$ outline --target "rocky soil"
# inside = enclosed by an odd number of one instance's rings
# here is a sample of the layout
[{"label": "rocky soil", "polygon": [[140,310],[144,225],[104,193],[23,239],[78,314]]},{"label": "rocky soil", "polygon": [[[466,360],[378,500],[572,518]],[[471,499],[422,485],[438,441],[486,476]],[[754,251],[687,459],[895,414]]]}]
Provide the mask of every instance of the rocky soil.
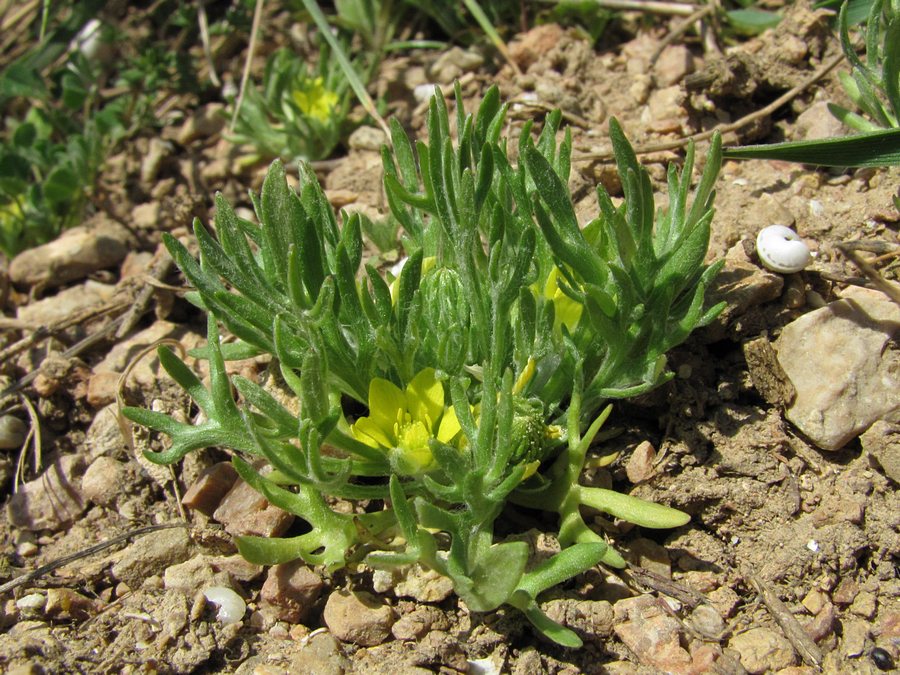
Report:
[{"label": "rocky soil", "polygon": [[[726,162],[720,175],[710,257],[727,259],[713,295],[729,303],[722,317],[669,356],[676,378],[658,392],[617,406],[610,424],[621,432],[595,451],[621,453],[614,465],[591,471],[584,480],[676,506],[693,515],[688,526],[658,534],[595,517],[633,566],[624,572],[596,568],[542,598],[549,614],[583,636],[585,648],[570,651],[536,638],[516,610],[474,614],[453,596],[447,581],[417,567],[392,574],[357,567],[332,574],[295,563],[263,569],[238,557],[231,535],[284,533],[292,521],[237,479],[222,448],[191,455],[173,469],[149,464],[140,453],[166,441],[121,425],[116,400],[191,416],[189,401],[162,371],[151,348],[163,341],[191,348],[204,342],[204,317],[182,299],[183,280],[159,245],[163,231],[189,240],[192,217],[211,223],[215,190],[247,211],[247,189],[259,189],[266,166],[241,163],[246,152],[226,140],[221,102],[186,96],[170,108],[162,134],[138,138],[108,162],[95,214],[56,241],[18,256],[2,268],[0,474],[6,497],[0,601],[0,668],[11,673],[471,673],[875,673],[900,663],[900,498],[900,355],[896,340],[900,310],[843,255],[838,244],[855,244],[888,281],[897,278],[899,170],[829,171],[775,161]],[[574,32],[547,24],[515,37],[509,48],[521,72],[480,50],[413,53],[384,62],[376,87],[406,127],[424,135],[423,85],[460,83],[467,102],[496,82],[511,105],[511,131],[559,106],[573,130],[576,152],[571,186],[583,221],[595,215],[594,184],[619,192],[606,137],[607,119],[615,115],[636,147],[655,145],[740,119],[807,79],[840,50],[825,15],[798,1],[778,28],[715,54],[692,35],[661,45],[679,20],[623,18],[619,38],[595,49]],[[333,205],[378,216],[384,212],[378,129],[362,126],[337,158],[315,165]],[[772,114],[725,134],[726,145],[844,134],[824,105],[845,100],[833,71]],[[793,227],[814,250],[814,263],[800,274],[780,275],[762,269],[751,246],[758,230],[775,222]],[[684,156],[678,147],[642,154],[664,202],[665,165]],[[556,543],[524,514],[511,514],[524,523],[537,553]],[[231,362],[234,372],[257,378],[267,361]],[[235,591],[217,603],[206,598],[215,586]],[[373,252],[373,263],[388,264],[400,254]],[[112,540],[89,556],[66,557]]]}]

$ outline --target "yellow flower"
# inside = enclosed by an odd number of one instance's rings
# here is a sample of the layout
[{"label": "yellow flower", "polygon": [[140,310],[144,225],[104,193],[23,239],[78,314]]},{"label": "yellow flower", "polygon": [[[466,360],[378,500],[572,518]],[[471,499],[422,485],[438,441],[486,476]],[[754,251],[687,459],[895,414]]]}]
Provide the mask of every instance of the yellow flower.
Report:
[{"label": "yellow flower", "polygon": [[435,378],[435,369],[427,368],[417,374],[403,391],[388,380],[374,378],[369,384],[369,416],[359,418],[351,427],[351,432],[356,439],[371,447],[384,449],[388,455],[394,470],[403,475],[419,475],[434,468],[435,463],[429,444],[430,439],[435,438],[442,443],[451,443],[462,430],[453,407],[445,408],[444,402],[445,396],[443,385]]},{"label": "yellow flower", "polygon": [[299,88],[294,90],[292,94],[293,99],[304,115],[324,123],[328,122],[338,102],[338,95],[334,92],[325,88],[322,76],[310,80],[306,80]]},{"label": "yellow flower", "polygon": [[559,276],[559,271],[555,266],[549,274],[543,290],[544,295],[554,303],[555,315],[554,328],[558,330],[561,325],[565,325],[569,332],[573,332],[579,321],[582,313],[582,305],[565,294],[559,286],[558,280]]}]

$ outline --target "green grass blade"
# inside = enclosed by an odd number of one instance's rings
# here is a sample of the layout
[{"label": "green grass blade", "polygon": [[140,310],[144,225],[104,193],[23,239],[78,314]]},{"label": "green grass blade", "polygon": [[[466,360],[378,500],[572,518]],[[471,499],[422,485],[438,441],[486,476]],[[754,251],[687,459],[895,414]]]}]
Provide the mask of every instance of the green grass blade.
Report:
[{"label": "green grass blade", "polygon": [[790,142],[766,145],[743,146],[728,148],[723,151],[723,157],[730,159],[772,159],[824,166],[845,167],[879,167],[900,165],[900,129],[888,129],[838,138],[808,141]]}]

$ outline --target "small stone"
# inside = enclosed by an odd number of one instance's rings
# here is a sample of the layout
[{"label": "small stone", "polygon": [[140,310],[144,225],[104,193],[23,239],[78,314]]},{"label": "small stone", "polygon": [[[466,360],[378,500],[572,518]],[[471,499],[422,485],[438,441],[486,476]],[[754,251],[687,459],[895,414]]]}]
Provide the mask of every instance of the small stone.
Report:
[{"label": "small stone", "polygon": [[136,205],[132,210],[130,221],[134,228],[141,230],[145,230],[152,231],[158,229],[160,223],[162,219],[162,205],[157,200]]},{"label": "small stone", "polygon": [[688,620],[693,628],[707,638],[715,639],[722,635],[725,629],[725,623],[722,617],[716,609],[709,605],[700,604],[692,611]]},{"label": "small stone", "polygon": [[877,611],[877,599],[874,593],[867,591],[862,591],[856,597],[850,606],[850,612],[858,616],[868,619],[873,619]]},{"label": "small stone", "polygon": [[635,655],[643,665],[665,672],[674,673],[689,673],[693,668],[693,658],[681,645],[683,630],[680,622],[664,613],[654,597],[645,595],[618,601],[614,607],[617,622],[614,628],[616,635]]},{"label": "small stone", "polygon": [[262,604],[273,609],[275,618],[292,623],[302,622],[307,618],[312,608],[318,601],[324,588],[324,581],[301,560],[275,565],[271,567],[261,591]]},{"label": "small stone", "polygon": [[391,631],[394,637],[399,640],[419,640],[441,621],[442,615],[438,608],[424,606],[417,608],[411,612],[400,617],[391,627]]},{"label": "small stone", "polygon": [[290,674],[341,675],[352,672],[350,660],[343,653],[341,644],[335,636],[327,633],[317,633],[310,638],[297,655],[292,658],[285,671],[285,675]]},{"label": "small stone", "polygon": [[19,449],[23,444],[29,428],[22,420],[13,415],[2,415],[0,418],[0,449],[4,450],[15,449]]},{"label": "small stone", "polygon": [[811,589],[802,600],[803,605],[811,614],[815,615],[818,614],[828,601],[828,597],[825,593],[818,589]]},{"label": "small stone", "polygon": [[152,186],[157,180],[158,175],[164,161],[171,154],[174,149],[172,143],[159,137],[151,137],[146,152],[141,159],[140,180],[146,186]]},{"label": "small stone", "polygon": [[354,131],[348,139],[348,145],[351,150],[364,151],[380,152],[381,148],[386,142],[386,136],[382,130],[372,126],[361,126]]},{"label": "small stone", "polygon": [[82,310],[108,302],[116,292],[116,286],[109,284],[105,284],[89,280],[82,284],[63,290],[58,293],[19,307],[16,313],[18,319],[26,324],[34,326],[48,326],[65,319]]},{"label": "small stone", "polygon": [[451,83],[466,72],[478,69],[484,62],[484,58],[476,52],[463,50],[459,47],[454,46],[442,53],[429,68],[430,77],[439,84],[445,85]]},{"label": "small stone", "polygon": [[125,445],[117,414],[118,407],[116,403],[110,403],[97,412],[86,433],[84,445],[90,457],[94,459],[104,455],[110,455],[118,452],[123,449]]},{"label": "small stone", "polygon": [[830,112],[827,101],[820,101],[813,104],[796,118],[796,140],[804,140],[827,139],[845,135],[846,133],[841,122]]},{"label": "small stone", "polygon": [[666,120],[675,120],[680,128],[680,120],[684,119],[686,114],[683,105],[685,101],[685,93],[680,86],[672,86],[655,90],[650,95],[645,112],[648,122],[659,123]]},{"label": "small stone", "polygon": [[104,216],[97,216],[88,224],[67,230],[57,239],[46,244],[22,252],[11,261],[9,267],[9,278],[13,283],[31,286],[39,284],[49,287],[58,286],[83,278],[96,271],[118,265],[133,245],[132,236],[124,227]]},{"label": "small stone", "polygon": [[183,562],[190,556],[191,542],[187,530],[181,527],[177,527],[154,532],[140,537],[125,549],[119,561],[112,566],[111,573],[114,578],[125,583],[132,589],[140,588],[143,582],[149,577],[163,573],[170,566]]},{"label": "small stone", "polygon": [[656,458],[656,451],[651,442],[645,440],[636,447],[630,456],[626,464],[626,474],[628,478],[632,483],[637,484],[652,478],[655,474],[654,462]]},{"label": "small stone", "polygon": [[185,493],[182,499],[182,504],[187,507],[198,511],[211,517],[220,504],[227,493],[231,490],[238,478],[237,473],[231,462],[219,462],[203,471],[197,479]]},{"label": "small stone", "polygon": [[82,478],[81,485],[81,492],[84,497],[96,505],[107,507],[113,507],[118,497],[123,493],[124,479],[127,472],[126,465],[112,458],[101,456],[92,462]]},{"label": "small stone", "polygon": [[778,359],[797,391],[796,398],[785,416],[819,447],[825,450],[837,450],[871,426],[874,422],[900,407],[900,351],[891,346],[891,340],[900,324],[900,307],[878,292],[859,289],[850,296],[803,315],[785,327],[775,345]]},{"label": "small stone", "polygon": [[453,585],[450,579],[433,570],[426,569],[417,564],[405,569],[400,580],[394,585],[394,592],[399,597],[409,597],[423,603],[440,603],[453,593]]},{"label": "small stone", "polygon": [[837,613],[833,604],[828,602],[816,613],[814,618],[804,626],[804,629],[812,640],[819,642],[833,633],[837,617]]},{"label": "small stone", "polygon": [[167,566],[163,575],[163,587],[170,590],[179,590],[189,597],[206,588],[210,587],[225,586],[229,588],[232,584],[228,574],[214,569],[209,556],[197,555],[183,562]]},{"label": "small stone", "polygon": [[842,628],[841,651],[845,656],[853,658],[862,655],[866,650],[866,644],[869,638],[870,624],[866,621],[850,619],[842,621]]},{"label": "small stone", "polygon": [[45,614],[50,619],[83,621],[94,615],[100,609],[95,601],[67,588],[52,588],[47,591]]},{"label": "small stone", "polygon": [[30,593],[19,598],[15,601],[15,605],[18,610],[25,612],[35,612],[43,609],[47,603],[47,599],[45,595],[40,593]]},{"label": "small stone", "polygon": [[539,60],[559,43],[564,35],[564,29],[557,24],[550,23],[537,26],[528,31],[517,36],[508,46],[511,59],[519,66],[522,71],[527,71],[530,66]]},{"label": "small stone", "polygon": [[395,620],[394,611],[388,606],[381,603],[371,594],[363,592],[358,593],[342,590],[331,593],[324,609],[323,618],[330,631],[340,640],[366,647],[371,647],[381,644],[391,636],[390,630]]},{"label": "small stone", "polygon": [[704,340],[710,342],[717,341],[726,337],[733,338],[734,329],[733,324],[748,312],[750,308],[777,299],[781,294],[785,277],[765,270],[751,261],[742,242],[739,242],[726,253],[724,267],[716,277],[707,295],[707,302],[711,305],[726,301],[726,307],[713,323],[704,330]]},{"label": "small stone", "polygon": [[602,643],[612,635],[614,620],[613,606],[605,600],[596,600],[556,599],[542,604],[542,609],[553,620],[569,628],[579,634],[584,640],[597,643]]},{"label": "small stone", "polygon": [[840,581],[832,593],[832,600],[835,604],[842,605],[848,605],[853,602],[859,592],[859,585],[854,579],[846,578]]},{"label": "small stone", "polygon": [[34,531],[47,529],[55,531],[81,514],[85,508],[85,500],[79,489],[80,477],[84,470],[84,459],[77,455],[67,455],[59,459],[50,466],[37,478],[27,483],[16,493],[11,496],[7,505],[7,514],[11,525]]},{"label": "small stone", "polygon": [[628,549],[628,558],[632,563],[649,571],[661,577],[671,579],[671,565],[668,552],[664,547],[647,538],[638,538],[630,543]]},{"label": "small stone", "polygon": [[178,143],[185,146],[189,145],[195,140],[207,138],[221,132],[227,123],[227,118],[224,112],[224,105],[220,103],[210,103],[199,108],[186,119],[178,133],[177,138]]},{"label": "small stone", "polygon": [[900,425],[882,420],[877,420],[869,429],[860,436],[860,440],[863,450],[872,456],[887,476],[896,483],[900,483]]},{"label": "small stone", "polygon": [[243,536],[247,535],[267,537],[277,537],[284,533],[293,522],[294,516],[272,505],[258,492],[242,480],[238,479],[213,513],[213,517],[224,526],[227,531],[234,536]]},{"label": "small stone", "polygon": [[795,664],[795,657],[793,649],[789,641],[781,635],[766,628],[753,628],[730,639],[729,646],[740,654],[741,665],[752,675],[759,675],[789,667]]},{"label": "small stone", "polygon": [[683,45],[668,45],[661,53],[655,64],[656,81],[660,87],[667,87],[677,84],[688,74],[694,71],[694,58],[689,49]]}]

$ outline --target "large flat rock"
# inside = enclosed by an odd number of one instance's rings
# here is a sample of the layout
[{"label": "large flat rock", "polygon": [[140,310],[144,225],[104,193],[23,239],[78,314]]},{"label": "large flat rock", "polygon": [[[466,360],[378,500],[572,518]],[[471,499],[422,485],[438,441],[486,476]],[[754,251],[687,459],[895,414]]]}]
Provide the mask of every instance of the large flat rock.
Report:
[{"label": "large flat rock", "polygon": [[900,308],[880,292],[856,288],[844,293],[844,298],[804,315],[785,327],[775,346],[779,362],[796,389],[796,396],[785,416],[819,447],[825,450],[837,450],[866,430],[875,422],[900,411],[900,353],[891,340],[900,326]]}]

